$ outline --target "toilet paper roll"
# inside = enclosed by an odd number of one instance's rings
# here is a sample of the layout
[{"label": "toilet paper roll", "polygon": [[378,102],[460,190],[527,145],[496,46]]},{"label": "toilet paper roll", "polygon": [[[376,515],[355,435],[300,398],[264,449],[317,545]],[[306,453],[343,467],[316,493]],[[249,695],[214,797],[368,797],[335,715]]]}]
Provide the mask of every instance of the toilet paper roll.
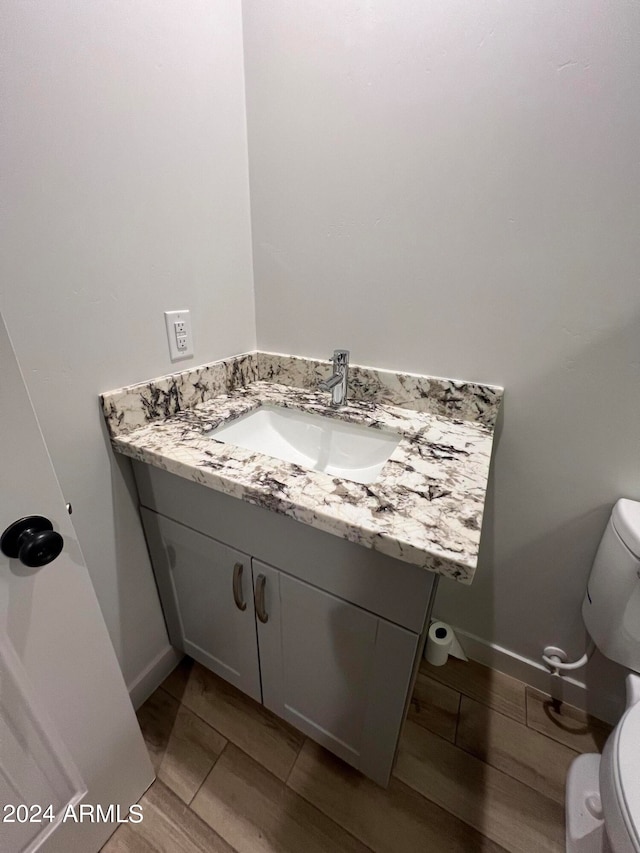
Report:
[{"label": "toilet paper roll", "polygon": [[443,666],[447,661],[453,640],[453,632],[451,628],[448,624],[437,621],[431,625],[429,630],[425,653],[425,657],[428,662],[435,666]]}]

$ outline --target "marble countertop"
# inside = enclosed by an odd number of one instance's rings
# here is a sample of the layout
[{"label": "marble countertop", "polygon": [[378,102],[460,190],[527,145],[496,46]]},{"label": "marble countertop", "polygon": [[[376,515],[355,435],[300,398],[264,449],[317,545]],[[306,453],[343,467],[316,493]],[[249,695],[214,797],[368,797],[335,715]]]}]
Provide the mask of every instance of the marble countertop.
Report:
[{"label": "marble countertop", "polygon": [[[222,394],[219,387],[183,408],[177,403],[174,409],[146,414],[147,423],[121,431],[113,424],[122,422],[118,400],[132,400],[131,389],[159,387],[149,383],[103,395],[103,406],[110,428],[113,447],[118,452],[232,496],[289,516],[319,529],[469,585],[476,569],[496,415],[503,390],[492,386],[471,386],[494,406],[489,417],[485,406],[480,419],[462,419],[447,412],[414,411],[405,400],[401,406],[369,399],[353,399],[337,411],[328,406],[328,394],[278,381],[277,371],[266,371],[269,380],[259,379],[260,371],[244,371],[241,381],[228,382]],[[293,408],[400,434],[401,440],[374,483],[366,485],[308,469],[216,440],[210,432],[221,424],[243,415],[263,404]]]}]

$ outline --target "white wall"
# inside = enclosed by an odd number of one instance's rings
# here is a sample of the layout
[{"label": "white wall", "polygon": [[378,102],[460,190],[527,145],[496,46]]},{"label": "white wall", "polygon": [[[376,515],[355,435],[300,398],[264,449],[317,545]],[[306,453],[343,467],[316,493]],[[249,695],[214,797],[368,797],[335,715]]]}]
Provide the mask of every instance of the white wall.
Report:
[{"label": "white wall", "polygon": [[326,358],[335,346],[350,348],[354,362],[505,385],[507,394],[485,529],[481,569],[471,589],[442,583],[437,614],[492,643],[534,660],[550,641],[579,656],[585,643],[579,608],[590,564],[613,501],[620,495],[640,499],[640,108],[640,5],[634,0],[511,0],[389,0],[243,1],[254,262],[259,347]]},{"label": "white wall", "polygon": [[[356,362],[505,384],[507,392],[484,534],[481,570],[471,589],[443,583],[438,613],[484,639],[532,659],[552,640],[578,655],[585,640],[578,608],[589,566],[611,504],[618,495],[640,498],[640,353],[638,93],[640,44],[640,6],[633,0],[538,0],[484,0],[259,2],[244,0],[245,47],[259,344],[262,348],[324,357],[336,346],[349,346]],[[111,455],[97,405],[97,392],[171,371],[161,311],[188,306],[192,310],[197,364],[255,346],[240,14],[237,0],[116,3],[105,0],[61,0],[55,4],[9,1],[1,11],[3,264],[0,302],[64,491],[74,506],[74,521],[125,677],[130,684],[168,647],[126,464]]]},{"label": "white wall", "polygon": [[178,1],[120,3],[107,0],[60,0],[54,3],[11,1],[2,5],[2,148],[3,264],[0,303],[64,493],[74,506],[74,522],[125,678],[130,685],[169,647],[137,512],[128,464],[110,452],[98,406],[98,392],[182,368],[190,362],[170,363],[162,311],[177,308],[192,310],[196,364],[255,347],[240,7],[238,0],[191,0],[187,7]]}]

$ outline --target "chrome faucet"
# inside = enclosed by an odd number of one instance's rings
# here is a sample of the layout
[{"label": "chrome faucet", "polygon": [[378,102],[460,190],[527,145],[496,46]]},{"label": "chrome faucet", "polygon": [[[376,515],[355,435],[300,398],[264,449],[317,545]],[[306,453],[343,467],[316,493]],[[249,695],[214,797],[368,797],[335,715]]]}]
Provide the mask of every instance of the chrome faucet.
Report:
[{"label": "chrome faucet", "polygon": [[333,356],[330,360],[334,366],[334,372],[332,376],[326,380],[320,382],[318,386],[320,390],[332,392],[331,406],[335,408],[345,405],[347,397],[348,381],[349,351],[345,350],[335,350]]}]

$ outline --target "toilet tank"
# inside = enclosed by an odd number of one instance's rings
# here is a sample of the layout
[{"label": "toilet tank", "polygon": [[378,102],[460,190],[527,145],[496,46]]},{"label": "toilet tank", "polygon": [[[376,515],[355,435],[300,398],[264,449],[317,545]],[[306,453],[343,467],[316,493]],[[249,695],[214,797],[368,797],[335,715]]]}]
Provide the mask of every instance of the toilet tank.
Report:
[{"label": "toilet tank", "polygon": [[582,607],[583,618],[588,631],[598,648],[605,656],[630,669],[640,673],[640,502],[624,499],[620,499],[615,505],[598,549],[589,579]]}]

